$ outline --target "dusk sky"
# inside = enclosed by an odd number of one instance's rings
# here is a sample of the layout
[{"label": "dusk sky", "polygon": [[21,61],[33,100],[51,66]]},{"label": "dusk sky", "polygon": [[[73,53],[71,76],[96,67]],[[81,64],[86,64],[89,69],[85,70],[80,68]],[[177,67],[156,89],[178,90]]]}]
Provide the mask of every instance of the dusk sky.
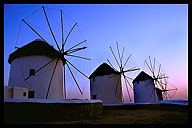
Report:
[{"label": "dusk sky", "polygon": [[[132,67],[137,67],[142,69],[133,73],[127,73],[126,75],[134,79],[142,70],[150,74],[151,75],[144,61],[150,56],[152,58],[156,57],[157,63],[162,65],[162,72],[169,76],[168,83],[168,87],[178,89],[173,99],[188,99],[188,5],[184,4],[151,4],[149,5],[145,4],[141,5],[127,4],[52,4],[23,4],[19,5],[15,4],[5,4],[4,7],[4,85],[8,85],[10,66],[8,62],[8,58],[11,53],[15,51],[15,46],[21,47],[38,38],[40,38],[26,25],[20,21],[25,17],[27,22],[35,27],[37,31],[42,32],[42,35],[48,40],[49,44],[57,48],[49,31],[43,12],[42,6],[44,6],[50,19],[50,22],[57,39],[61,42],[61,27],[59,27],[60,23],[60,10],[62,9],[64,13],[64,35],[65,37],[76,21],[77,25],[72,32],[66,45],[66,49],[84,40],[87,40],[85,44],[88,48],[84,51],[81,51],[75,55],[80,55],[91,59],[90,61],[79,59],[71,60],[74,64],[88,76],[102,63],[107,63],[107,58],[111,61],[115,68],[119,68],[116,63],[110,50],[110,45],[116,54],[117,56],[116,42],[119,43],[120,52],[125,46],[124,57],[124,62],[131,53],[131,57],[125,69],[128,69]],[[84,95],[80,96],[78,90],[69,73],[67,75],[67,94],[68,98],[78,98],[89,99],[90,88],[89,81],[80,74],[74,71],[75,74],[83,91]],[[125,101],[128,102],[126,89],[124,84],[122,86]],[[37,10],[38,10],[34,15],[30,15]],[[18,37],[19,29],[20,30],[19,39]],[[21,22],[23,27],[20,28]],[[170,91],[170,95],[174,94]]]}]

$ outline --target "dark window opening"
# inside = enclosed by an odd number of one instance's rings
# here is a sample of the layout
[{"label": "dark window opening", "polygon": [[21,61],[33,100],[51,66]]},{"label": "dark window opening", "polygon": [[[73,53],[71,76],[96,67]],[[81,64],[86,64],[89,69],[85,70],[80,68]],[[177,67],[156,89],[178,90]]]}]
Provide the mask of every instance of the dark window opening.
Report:
[{"label": "dark window opening", "polygon": [[97,95],[93,95],[93,99],[97,99]]},{"label": "dark window opening", "polygon": [[95,77],[93,77],[93,81],[95,81]]},{"label": "dark window opening", "polygon": [[35,69],[30,69],[29,72],[30,77],[31,75],[35,75]]},{"label": "dark window opening", "polygon": [[23,96],[26,96],[26,92],[23,92]]},{"label": "dark window opening", "polygon": [[138,85],[139,83],[139,81],[135,81],[137,82]]},{"label": "dark window opening", "polygon": [[34,91],[29,91],[28,98],[34,98]]}]

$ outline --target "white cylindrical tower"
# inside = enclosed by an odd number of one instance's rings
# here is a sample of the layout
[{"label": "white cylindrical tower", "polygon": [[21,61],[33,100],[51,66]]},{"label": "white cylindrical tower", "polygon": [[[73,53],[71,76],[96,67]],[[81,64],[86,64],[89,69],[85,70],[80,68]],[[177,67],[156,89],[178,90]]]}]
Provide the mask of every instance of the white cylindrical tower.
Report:
[{"label": "white cylindrical tower", "polygon": [[[49,91],[47,99],[63,99],[63,62],[58,51],[56,50],[46,42],[40,40],[36,40],[20,48],[11,54],[10,54],[8,62],[11,64],[9,79],[8,86],[13,87],[20,87],[27,88],[29,89],[28,98],[36,98],[45,99],[48,89],[52,74],[53,74],[52,82],[51,82]],[[57,58],[59,58],[54,74],[53,73],[54,68],[56,64]],[[48,64],[46,63],[51,62]]]},{"label": "white cylindrical tower", "polygon": [[158,101],[157,92],[156,94],[156,89],[155,87],[153,78],[144,72],[143,71],[133,80],[134,94],[134,102],[137,103],[145,103],[156,102]]},{"label": "white cylindrical tower", "polygon": [[122,94],[121,79],[121,75],[108,65],[105,63],[104,63],[98,67],[90,76],[89,78],[90,80],[90,87],[91,99],[97,99],[102,100],[103,104],[122,104]]}]

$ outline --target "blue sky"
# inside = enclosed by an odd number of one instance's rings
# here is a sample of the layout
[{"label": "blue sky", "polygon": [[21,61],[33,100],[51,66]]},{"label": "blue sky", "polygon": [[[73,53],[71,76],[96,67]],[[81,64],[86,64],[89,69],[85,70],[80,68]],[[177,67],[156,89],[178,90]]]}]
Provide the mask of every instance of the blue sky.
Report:
[{"label": "blue sky", "polygon": [[[85,52],[79,53],[92,59],[88,62],[82,62],[82,66],[85,63],[88,65],[88,70],[83,67],[80,67],[88,76],[101,64],[109,59],[117,69],[117,66],[109,48],[111,45],[116,53],[116,41],[119,41],[120,51],[125,46],[125,54],[124,52],[125,59],[131,54],[130,66],[136,66],[147,72],[148,72],[146,65],[144,65],[144,61],[150,56],[156,58],[158,63],[162,65],[162,69],[169,77],[169,84],[179,89],[175,95],[175,99],[188,99],[188,31],[188,5],[173,4],[175,5],[168,4],[158,5],[149,4],[151,5],[117,4],[69,4],[59,5],[55,4],[41,5],[37,4],[25,5],[26,4],[18,5],[5,4],[4,7],[4,85],[7,85],[9,76],[10,66],[8,63],[8,58],[10,53],[14,52],[18,33],[21,22],[21,19],[26,17],[36,10],[43,6],[60,10],[62,9],[66,15],[66,28],[66,32],[71,28],[74,23],[77,22],[78,26],[71,35],[82,35],[78,39],[87,40],[86,44],[89,48]],[[31,34],[31,30],[24,24],[22,24],[21,34],[18,40],[17,45],[20,47],[39,37],[34,34],[33,36],[25,36]],[[31,16],[27,18],[30,23],[36,24],[43,28],[41,23],[43,22],[43,17],[37,17],[44,13],[39,13],[42,9],[38,12],[39,14],[35,17]],[[85,94],[82,98],[89,98],[89,81],[85,80],[86,86],[83,85]],[[133,78],[141,71],[129,75]],[[49,10],[49,13],[56,13],[56,11]],[[52,18],[58,16],[53,14]],[[59,23],[59,19],[54,21]],[[68,43],[69,47],[73,44]],[[51,45],[55,45],[53,42]],[[78,62],[73,63],[79,63],[80,59]],[[39,20],[42,20],[40,23]],[[69,26],[67,26],[68,22]]]}]

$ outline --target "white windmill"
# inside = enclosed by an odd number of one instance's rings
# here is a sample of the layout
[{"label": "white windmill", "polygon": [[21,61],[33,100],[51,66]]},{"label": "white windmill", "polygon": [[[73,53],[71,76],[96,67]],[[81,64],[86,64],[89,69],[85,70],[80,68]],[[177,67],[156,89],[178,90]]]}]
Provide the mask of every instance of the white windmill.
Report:
[{"label": "white windmill", "polygon": [[[123,50],[121,54],[120,53],[118,42],[116,42],[116,44],[118,57],[118,59],[115,55],[113,50],[111,46],[110,45],[110,49],[115,60],[119,68],[119,70],[114,68],[114,67],[111,62],[107,59],[108,62],[111,66],[117,73],[120,77],[118,77],[118,81],[114,83],[115,89],[115,91],[113,92],[111,92],[117,94],[119,86],[121,86],[120,88],[122,89],[122,87],[121,85],[123,80],[126,87],[129,100],[131,103],[131,98],[130,93],[128,88],[128,84],[133,91],[133,88],[130,83],[128,79],[133,80],[133,79],[127,76],[126,73],[131,72],[138,70],[140,70],[140,68],[132,67],[128,69],[125,69],[129,59],[130,59],[131,55],[131,53],[128,57],[124,63],[123,62],[124,51],[125,47],[123,47]],[[113,77],[112,75],[111,77]],[[124,79],[121,79],[122,78]]]},{"label": "white windmill", "polygon": [[[88,48],[86,46],[82,46],[87,40],[83,40],[72,46],[66,50],[64,49],[68,41],[68,39],[77,24],[76,22],[68,33],[64,39],[63,17],[62,13],[63,14],[62,10],[58,10],[60,14],[61,39],[61,47],[59,47],[58,41],[55,36],[46,11],[46,7],[43,6],[42,10],[51,34],[57,47],[57,50],[53,48],[45,38],[41,35],[24,19],[21,20],[41,39],[39,40],[35,40],[28,44],[18,49],[9,56],[9,62],[11,65],[9,81],[8,86],[13,87],[29,88],[29,98],[57,99],[67,99],[66,92],[66,79],[65,81],[66,73],[66,65],[78,89],[82,96],[83,93],[70,66],[75,70],[87,78],[89,77],[78,69],[67,57],[87,60],[91,60],[88,58],[73,54]],[[40,9],[32,13],[32,15],[36,13],[42,9]],[[62,86],[64,82],[64,87]]]},{"label": "white windmill", "polygon": [[153,64],[149,55],[149,58],[148,63],[146,59],[145,62],[147,66],[152,74],[151,76],[150,76],[144,72],[143,71],[135,78],[133,82],[134,88],[134,96],[135,102],[156,102],[160,100],[166,99],[166,101],[169,97],[171,99],[172,97],[168,94],[168,90],[169,91],[177,90],[177,88],[172,89],[168,89],[167,84],[167,80],[168,76],[167,76],[163,73],[162,73],[161,69],[161,65],[160,63],[157,70],[155,70],[156,64],[156,60],[154,57],[153,62]]}]

